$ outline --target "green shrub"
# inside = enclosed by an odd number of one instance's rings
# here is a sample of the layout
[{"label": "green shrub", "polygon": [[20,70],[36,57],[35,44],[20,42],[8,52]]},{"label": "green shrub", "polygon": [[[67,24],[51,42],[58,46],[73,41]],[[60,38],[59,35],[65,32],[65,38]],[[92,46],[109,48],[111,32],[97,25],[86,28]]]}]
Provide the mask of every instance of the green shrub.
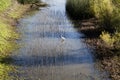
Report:
[{"label": "green shrub", "polygon": [[113,36],[115,40],[115,44],[114,44],[116,49],[120,49],[120,32],[116,32]]},{"label": "green shrub", "polygon": [[114,15],[113,11],[114,13],[114,7],[115,9],[114,5],[113,5],[111,0],[93,0],[93,7],[95,15],[95,17],[99,19],[100,20],[100,24],[105,28],[112,28],[113,24],[112,23],[114,22],[112,22]]},{"label": "green shrub", "polygon": [[113,4],[117,7],[120,8],[120,0],[112,0]]},{"label": "green shrub", "polygon": [[113,46],[118,49],[120,49],[120,45],[119,47],[120,43],[120,10],[118,5],[120,2],[119,0],[101,0],[103,1],[99,0],[95,0],[100,2],[95,2],[94,6],[97,6],[95,7],[94,8],[94,9],[96,16],[100,21],[101,26],[103,26],[105,30],[109,30],[108,31],[111,29],[114,33],[113,32],[111,36],[110,33],[106,32],[102,32],[102,34],[100,36],[103,41],[107,44],[111,46]]},{"label": "green shrub", "polygon": [[113,47],[116,49],[120,49],[120,32],[115,32],[115,34],[110,35],[110,33],[104,31],[103,33],[102,31],[102,35],[101,33],[100,37],[108,46]]},{"label": "green shrub", "polygon": [[1,12],[8,8],[11,4],[11,0],[0,0],[0,12]]},{"label": "green shrub", "polygon": [[9,73],[13,71],[15,69],[13,67],[9,65],[3,64],[0,63],[0,80],[16,80],[12,77],[14,76],[10,76]]},{"label": "green shrub", "polygon": [[101,28],[102,27],[106,30],[111,31],[112,29],[112,32],[116,30],[114,29],[118,29],[120,25],[120,13],[119,15],[120,11],[119,10],[111,0],[94,0],[94,8],[93,6],[95,14],[96,18],[98,18],[100,21]]},{"label": "green shrub", "polygon": [[0,21],[0,57],[4,57],[10,55],[10,53],[14,50],[16,49],[14,48],[17,48],[16,44],[15,39],[18,39],[19,35],[15,33],[17,32],[14,31],[14,28],[8,25],[3,23]]},{"label": "green shrub", "polygon": [[19,3],[24,4],[29,4],[33,3],[37,3],[41,0],[18,0]]},{"label": "green shrub", "polygon": [[111,15],[113,13],[114,7],[111,1],[112,0],[92,0],[93,6],[92,4],[95,14],[96,17],[99,18],[103,16],[107,16],[107,14]]},{"label": "green shrub", "polygon": [[[101,33],[100,38],[109,46],[113,46],[119,48],[120,48],[119,44],[120,46],[120,0],[67,0],[66,9],[67,11],[70,15],[71,16],[75,18],[77,17],[77,18],[81,19],[94,17],[98,19],[99,21],[99,23],[100,27],[104,28],[105,31],[108,31],[106,32],[102,32],[102,35]],[[108,33],[111,32],[113,33]]]},{"label": "green shrub", "polygon": [[[100,26],[105,28],[107,31],[107,29],[111,30],[116,28],[118,29],[120,25],[120,11],[118,7],[115,6],[119,4],[120,4],[120,0],[67,0],[66,8],[68,13],[71,15],[69,16],[72,16],[76,18],[76,17],[80,19],[95,17],[98,19],[99,19],[100,22]],[[116,3],[118,4],[115,4]]]},{"label": "green shrub", "polygon": [[115,42],[114,36],[113,38],[109,33],[104,31],[103,33],[102,31],[102,35],[101,33],[100,37],[108,46],[113,46]]},{"label": "green shrub", "polygon": [[93,17],[94,15],[93,11],[91,7],[91,1],[89,0],[67,0],[66,7],[66,9],[71,16],[81,19]]}]

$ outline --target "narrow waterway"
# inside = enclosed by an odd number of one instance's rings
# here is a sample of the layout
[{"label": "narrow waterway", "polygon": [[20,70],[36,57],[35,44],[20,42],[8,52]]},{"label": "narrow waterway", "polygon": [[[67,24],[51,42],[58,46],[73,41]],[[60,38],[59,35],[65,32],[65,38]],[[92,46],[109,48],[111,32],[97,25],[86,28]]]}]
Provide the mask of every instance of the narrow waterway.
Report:
[{"label": "narrow waterway", "polygon": [[[20,72],[17,76],[18,80],[104,80],[100,75],[98,71],[94,68],[94,60],[90,51],[90,50],[83,41],[85,39],[81,38],[85,36],[81,33],[78,33],[74,26],[67,16],[65,9],[66,0],[43,0],[43,2],[46,2],[49,6],[42,8],[37,12],[31,15],[25,17],[19,20],[18,28],[22,34],[22,37],[20,41],[17,42],[22,45],[21,48],[15,53],[18,53],[12,56],[14,60],[14,64],[15,66],[19,66],[18,71]],[[64,37],[65,39],[61,38]]]}]

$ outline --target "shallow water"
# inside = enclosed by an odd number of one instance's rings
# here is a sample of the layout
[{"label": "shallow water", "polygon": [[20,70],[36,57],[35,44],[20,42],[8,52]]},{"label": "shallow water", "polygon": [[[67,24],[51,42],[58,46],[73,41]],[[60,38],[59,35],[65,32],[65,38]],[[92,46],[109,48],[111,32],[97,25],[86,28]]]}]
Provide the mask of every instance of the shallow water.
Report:
[{"label": "shallow water", "polygon": [[[37,12],[32,15],[28,16],[26,16],[23,18],[19,20],[18,28],[22,34],[21,40],[17,42],[23,46],[12,56],[14,60],[14,66],[19,66],[18,71],[21,71],[17,75],[18,80],[24,79],[25,80],[104,80],[100,75],[100,74],[94,67],[95,62],[94,61],[93,57],[90,50],[85,43],[83,43],[84,38],[83,40],[84,35],[76,30],[74,26],[67,16],[65,9],[66,0],[41,0],[49,4],[49,6],[42,8]],[[65,38],[64,41],[61,37],[61,36]]]}]

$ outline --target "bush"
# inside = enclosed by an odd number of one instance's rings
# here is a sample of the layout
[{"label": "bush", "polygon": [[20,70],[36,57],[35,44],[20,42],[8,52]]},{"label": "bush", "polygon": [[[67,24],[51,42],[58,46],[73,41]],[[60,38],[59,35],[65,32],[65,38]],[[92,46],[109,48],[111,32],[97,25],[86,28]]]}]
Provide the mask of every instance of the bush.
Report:
[{"label": "bush", "polygon": [[76,17],[80,19],[95,17],[98,19],[99,19],[100,23],[100,26],[105,28],[105,30],[112,30],[119,27],[120,25],[120,11],[118,7],[115,6],[119,4],[120,4],[120,0],[67,0],[66,8],[68,13],[71,15],[69,16],[72,16],[76,18]]},{"label": "bush", "polygon": [[94,11],[96,18],[98,18],[100,21],[101,27],[104,27],[105,30],[111,31],[111,29],[113,33],[114,31],[114,30],[120,26],[120,16],[119,12],[120,14],[119,10],[111,0],[94,0],[94,6],[93,4]]},{"label": "bush", "polygon": [[101,33],[100,37],[108,46],[113,47],[116,49],[120,49],[120,32],[115,32],[115,34],[110,35],[110,33],[104,31],[103,33],[102,31],[102,35]]},{"label": "bush", "polygon": [[15,68],[10,65],[0,63],[0,80],[17,80],[13,78],[15,77],[13,75],[12,77],[9,73],[13,72],[13,71]]},{"label": "bush", "polygon": [[113,37],[114,37],[115,41],[115,45],[114,43],[116,49],[120,49],[120,32],[116,32]]},{"label": "bush", "polygon": [[119,47],[120,43],[120,0],[67,0],[66,9],[67,11],[70,15],[71,16],[75,18],[78,17],[76,18],[82,19],[94,17],[98,19],[99,21],[100,28],[101,27],[106,31],[102,32],[101,36],[100,34],[100,37],[108,46],[115,47],[119,49],[120,49],[120,45]]},{"label": "bush", "polygon": [[91,1],[89,0],[67,0],[66,7],[66,9],[70,15],[76,18],[81,19],[93,17],[94,15],[93,11],[91,7]]},{"label": "bush", "polygon": [[0,57],[4,57],[10,55],[10,54],[14,49],[15,51],[16,46],[17,47],[15,42],[15,38],[16,39],[19,37],[17,33],[16,35],[16,31],[15,33],[14,28],[8,25],[3,23],[0,21]]},{"label": "bush", "polygon": [[111,15],[113,13],[114,7],[111,1],[112,0],[92,0],[93,7],[95,14],[96,17],[99,18],[103,16],[107,16],[107,14]]},{"label": "bush", "polygon": [[40,2],[40,0],[18,0],[19,3],[23,4],[27,4],[36,3]]},{"label": "bush", "polygon": [[120,0],[112,0],[113,4],[117,7],[120,8]]},{"label": "bush", "polygon": [[8,8],[11,4],[11,0],[0,0],[0,12],[1,12]]},{"label": "bush", "polygon": [[113,46],[113,45],[115,42],[114,36],[113,38],[109,33],[104,31],[103,33],[102,31],[102,35],[101,33],[100,38],[109,46]]}]

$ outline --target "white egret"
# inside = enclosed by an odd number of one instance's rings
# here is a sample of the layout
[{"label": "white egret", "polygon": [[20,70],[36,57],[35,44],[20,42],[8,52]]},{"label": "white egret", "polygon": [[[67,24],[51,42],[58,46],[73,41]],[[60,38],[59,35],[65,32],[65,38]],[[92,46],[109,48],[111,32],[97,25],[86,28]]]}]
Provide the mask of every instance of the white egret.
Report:
[{"label": "white egret", "polygon": [[63,42],[66,38],[61,35],[61,39]]}]

